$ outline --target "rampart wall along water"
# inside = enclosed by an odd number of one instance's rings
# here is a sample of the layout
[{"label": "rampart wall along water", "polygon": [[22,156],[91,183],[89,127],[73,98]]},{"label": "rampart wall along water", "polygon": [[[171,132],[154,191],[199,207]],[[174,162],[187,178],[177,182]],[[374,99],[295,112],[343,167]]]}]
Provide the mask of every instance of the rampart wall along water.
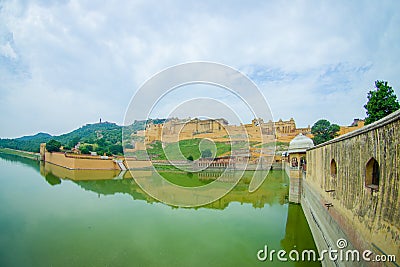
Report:
[{"label": "rampart wall along water", "polygon": [[[348,242],[348,249],[355,248],[361,251],[368,249],[375,254],[395,255],[397,260],[396,264],[390,263],[385,263],[389,266],[399,266],[400,260],[400,198],[399,194],[400,178],[400,110],[375,123],[307,150],[307,172],[302,181],[301,203],[319,250],[331,247],[336,248],[336,239],[345,238]],[[330,262],[322,262],[326,266],[349,266],[350,263]],[[386,266],[384,263],[370,262],[371,266]]]},{"label": "rampart wall along water", "polygon": [[45,152],[45,156],[44,158],[45,162],[50,163],[70,169],[80,169],[93,170],[97,169],[110,170],[121,170],[117,163],[112,160],[114,159],[102,159],[99,157],[74,157],[65,155],[64,153],[54,152],[53,153]]}]

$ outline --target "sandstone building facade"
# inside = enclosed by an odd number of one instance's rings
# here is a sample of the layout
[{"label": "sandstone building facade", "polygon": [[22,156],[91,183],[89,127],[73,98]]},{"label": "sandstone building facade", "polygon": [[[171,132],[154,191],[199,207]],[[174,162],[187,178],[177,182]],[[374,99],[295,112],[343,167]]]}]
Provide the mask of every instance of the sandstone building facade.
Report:
[{"label": "sandstone building facade", "polygon": [[261,119],[253,119],[251,124],[237,125],[229,125],[227,120],[223,119],[210,119],[202,120],[197,118],[193,119],[182,119],[172,118],[161,124],[155,124],[151,123],[147,124],[144,132],[139,132],[138,134],[146,137],[144,142],[149,143],[155,141],[174,142],[182,140],[197,138],[209,138],[218,141],[229,141],[229,138],[234,139],[247,139],[251,141],[261,141],[262,139],[266,141],[271,141],[276,138],[278,141],[287,142],[294,138],[297,134],[301,133],[307,135],[311,135],[311,129],[309,125],[307,128],[297,128],[293,118],[287,121],[280,120],[276,122],[269,121],[265,122]]}]

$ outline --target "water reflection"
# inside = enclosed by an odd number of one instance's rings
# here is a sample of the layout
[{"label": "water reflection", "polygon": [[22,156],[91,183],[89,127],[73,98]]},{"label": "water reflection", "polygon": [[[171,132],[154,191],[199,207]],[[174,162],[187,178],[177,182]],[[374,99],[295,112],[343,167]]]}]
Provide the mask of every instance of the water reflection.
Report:
[{"label": "water reflection", "polygon": [[36,170],[37,172],[39,169],[40,163],[41,162],[30,159],[22,157],[16,155],[6,154],[0,152],[0,158],[6,161],[16,163],[14,164],[19,164],[27,166],[32,168]]},{"label": "water reflection", "polygon": [[[132,178],[129,172],[107,171],[86,171],[70,170],[50,164],[41,164],[36,161],[15,156],[0,154],[0,158],[14,164],[3,164],[3,177],[1,191],[5,204],[1,207],[3,224],[12,228],[2,228],[1,235],[6,237],[8,247],[27,255],[27,262],[18,265],[25,266],[34,256],[37,260],[37,266],[52,265],[71,265],[67,254],[58,252],[74,249],[70,254],[79,260],[81,266],[96,265],[112,265],[131,266],[133,262],[141,261],[136,265],[192,266],[197,265],[230,266],[234,265],[247,266],[263,265],[268,266],[321,266],[318,262],[281,263],[277,262],[257,262],[255,253],[265,245],[272,249],[299,250],[316,248],[300,205],[287,204],[288,185],[286,175],[281,171],[275,170],[269,173],[267,178],[259,189],[253,193],[248,193],[248,186],[251,175],[245,176],[231,192],[222,198],[205,206],[194,209],[171,209],[164,205],[146,205],[157,202],[141,190]],[[24,170],[28,167],[41,175],[50,186],[43,186],[44,182],[34,183],[26,177],[42,178]],[[77,187],[98,194],[98,196],[115,195],[105,201],[85,192],[81,192]],[[162,251],[163,259],[154,259],[154,251]],[[119,262],[114,262],[116,253],[125,252],[127,248],[129,252],[118,258]],[[135,205],[125,197],[120,197],[122,193],[134,199]],[[24,223],[33,221],[42,223],[29,224],[32,228],[26,227]],[[20,258],[9,256],[9,261],[14,262]],[[15,234],[21,230],[25,231],[15,239]],[[176,263],[177,258],[181,259],[181,264]],[[93,257],[94,253],[103,257]],[[144,171],[143,175],[152,175]],[[200,250],[201,254],[192,253]],[[189,176],[186,179],[197,179]],[[6,252],[5,246],[0,246]],[[16,242],[21,239],[25,242]]]},{"label": "water reflection", "polygon": [[[130,172],[122,172],[111,170],[69,170],[65,168],[51,164],[40,164],[40,174],[52,185],[59,184],[59,181],[67,179],[71,180],[82,188],[86,190],[98,193],[100,195],[112,195],[117,193],[130,194],[134,200],[144,200],[149,203],[158,202],[147,194],[137,185]],[[225,209],[232,202],[247,203],[251,204],[255,208],[262,208],[264,205],[283,204],[287,203],[288,188],[287,183],[287,175],[282,171],[276,170],[270,172],[267,179],[259,189],[253,193],[249,193],[247,189],[252,176],[252,172],[246,172],[242,180],[237,184],[233,190],[223,197],[218,200],[202,207],[217,209]],[[134,173],[140,177],[137,179],[143,179],[150,183],[154,182],[151,178],[153,173],[150,171],[142,171]],[[192,175],[182,172],[176,172],[176,176],[188,180],[194,179]],[[201,177],[206,177],[211,176],[203,173]],[[162,192],[163,183],[158,186]],[[170,197],[178,197],[178,192]],[[171,177],[171,171],[167,172]],[[169,184],[165,180],[164,184]],[[163,175],[163,171],[159,172]],[[183,198],[187,196],[179,196]]]},{"label": "water reflection", "polygon": [[[317,251],[315,245],[314,240],[310,237],[310,233],[309,226],[306,219],[304,214],[300,206],[291,203],[288,207],[288,215],[286,223],[285,232],[285,236],[280,242],[283,249],[288,253],[292,250],[295,250],[301,253],[304,250],[312,250]],[[314,266],[319,266],[320,262],[313,262]],[[296,262],[298,266],[302,266],[302,263]],[[304,229],[304,231],[299,231],[299,229]]]},{"label": "water reflection", "polygon": [[[40,172],[49,185],[55,186],[61,184],[63,180],[71,180],[85,190],[94,192],[100,195],[113,195],[118,193],[127,194],[136,200],[144,200],[149,203],[158,202],[143,191],[137,184],[129,171],[123,172],[116,170],[70,170],[56,165],[43,163],[13,155],[0,154],[0,158],[29,166]],[[279,170],[269,172],[267,179],[259,189],[250,194],[247,189],[252,176],[252,172],[248,171],[234,188],[226,195],[218,200],[204,206],[203,207],[215,209],[225,209],[232,202],[246,203],[250,204],[255,208],[262,208],[267,204],[269,205],[278,204],[282,205],[288,202],[287,198],[288,194],[288,179],[285,173]],[[143,179],[151,177],[152,171],[142,171],[137,173]],[[176,173],[180,175],[174,175],[182,179],[195,179],[192,175],[185,173]],[[196,178],[204,180],[207,177],[213,177],[216,173],[203,173]],[[169,177],[173,176],[170,171],[163,172],[159,172],[165,177]]]}]

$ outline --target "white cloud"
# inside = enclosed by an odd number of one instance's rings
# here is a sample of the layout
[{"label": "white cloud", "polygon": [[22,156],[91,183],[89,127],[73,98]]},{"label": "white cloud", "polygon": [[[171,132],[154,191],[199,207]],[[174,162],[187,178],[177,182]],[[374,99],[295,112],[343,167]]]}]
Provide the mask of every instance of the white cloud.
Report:
[{"label": "white cloud", "polygon": [[0,136],[17,136],[41,130],[56,133],[66,132],[89,121],[97,121],[100,116],[105,119],[122,123],[125,110],[133,94],[144,81],[163,69],[172,65],[195,60],[220,62],[239,69],[253,78],[267,97],[275,117],[286,119],[294,117],[300,126],[310,125],[322,116],[341,124],[349,124],[354,117],[363,117],[367,91],[373,88],[374,79],[386,79],[400,94],[399,62],[400,54],[398,29],[400,25],[399,4],[395,1],[342,2],[264,1],[247,3],[236,1],[227,3],[188,1],[179,2],[139,1],[108,1],[102,5],[95,5],[90,1],[73,1],[4,1],[0,10],[0,69],[4,75],[0,79],[1,110],[13,111],[14,116],[0,115],[0,123],[13,126],[0,129]]},{"label": "white cloud", "polygon": [[13,60],[17,59],[17,55],[14,50],[11,46],[9,42],[8,42],[5,44],[0,46],[0,54]]}]

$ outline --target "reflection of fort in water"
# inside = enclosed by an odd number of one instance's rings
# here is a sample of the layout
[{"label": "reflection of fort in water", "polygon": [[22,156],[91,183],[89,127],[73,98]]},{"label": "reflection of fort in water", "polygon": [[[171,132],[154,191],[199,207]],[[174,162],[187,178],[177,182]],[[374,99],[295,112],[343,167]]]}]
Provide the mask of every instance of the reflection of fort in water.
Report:
[{"label": "reflection of fort in water", "polygon": [[[228,228],[244,223],[243,227],[235,228],[245,231],[255,223],[260,231],[256,235],[265,236],[264,229],[268,236],[274,237],[274,242],[280,242],[282,248],[290,250],[295,244],[299,250],[306,249],[315,249],[312,237],[300,205],[287,204],[286,196],[288,192],[287,177],[283,172],[273,170],[270,174],[261,188],[254,193],[248,193],[248,184],[242,182],[226,196],[215,202],[195,209],[203,209],[198,211],[194,210],[190,211],[172,211],[169,215],[184,212],[192,217],[194,211],[198,213],[199,218],[211,218],[210,223],[214,226],[214,221],[218,227],[225,227],[219,221],[225,222]],[[123,194],[131,196],[133,201],[146,201],[150,207],[156,201],[143,192],[130,176],[130,172],[125,172],[122,179],[119,172],[107,171],[96,171],[70,170],[51,164],[46,164],[12,155],[0,154],[0,159],[14,162],[16,166],[23,165],[35,170],[36,175],[31,175],[36,179],[41,179],[39,172],[55,190],[63,190],[63,188],[54,188],[64,186],[68,193],[72,183],[78,185],[82,190],[81,194],[96,194],[100,197],[118,194],[117,198]],[[87,230],[93,235],[94,226],[82,227],[87,221],[73,220],[82,232],[77,232],[60,231],[78,238]],[[165,209],[154,209],[142,205],[127,205],[135,212],[148,208],[157,214],[160,210],[163,217],[165,213]],[[103,241],[102,225],[109,227],[108,222],[96,221],[99,217],[94,217],[90,221],[96,222],[96,228],[100,229],[98,233]],[[190,229],[197,229],[203,221],[185,221]],[[139,231],[147,231],[145,226],[142,230],[142,225],[132,224],[125,218],[136,218],[134,217],[123,217],[124,222],[128,222],[130,228],[138,225]],[[110,211],[109,202],[103,207],[98,208],[100,214],[105,214]],[[238,242],[243,243],[243,239],[238,231],[231,236],[236,236]],[[204,176],[213,177],[220,172],[204,172]],[[63,230],[64,225],[50,221],[49,223]],[[118,228],[127,229],[125,225],[118,221]],[[162,229],[164,225],[158,222],[154,225]],[[275,226],[279,226],[279,235],[275,237],[277,231]],[[105,205],[104,201],[99,200],[98,205]],[[48,189],[49,187],[43,182],[39,183]],[[123,201],[130,201],[129,197],[124,197]],[[55,199],[48,198],[49,202],[54,202]],[[68,236],[73,244],[75,239]],[[121,209],[118,211],[123,213],[127,209]],[[98,177],[102,180],[96,180],[92,177]],[[97,248],[95,243],[89,245]],[[63,217],[67,211],[63,210]],[[89,216],[94,216],[91,212]],[[153,220],[152,216],[149,221]],[[75,207],[71,208],[75,211]]]},{"label": "reflection of fort in water", "polygon": [[[158,202],[147,194],[137,185],[129,171],[125,172],[121,172],[113,170],[69,170],[65,168],[51,164],[40,164],[40,171],[41,175],[46,178],[49,184],[55,185],[60,183],[64,180],[71,180],[85,190],[95,192],[100,195],[112,195],[118,193],[130,194],[135,200],[144,200],[149,203]],[[252,172],[245,172],[245,176],[236,186],[232,191],[220,199],[205,206],[206,208],[221,209],[225,209],[231,202],[248,203],[257,208],[262,208],[266,204],[272,205],[275,204],[283,204],[287,203],[288,187],[288,179],[284,171],[272,171],[262,186],[256,192],[248,193],[248,184],[250,179],[246,179],[246,173],[250,175]],[[221,172],[211,171],[213,172],[198,172],[199,179],[209,179],[213,180],[221,176]],[[230,172],[225,172],[221,178],[224,179],[234,178],[235,172]],[[151,171],[142,171],[140,175],[147,176],[151,176]]]}]

